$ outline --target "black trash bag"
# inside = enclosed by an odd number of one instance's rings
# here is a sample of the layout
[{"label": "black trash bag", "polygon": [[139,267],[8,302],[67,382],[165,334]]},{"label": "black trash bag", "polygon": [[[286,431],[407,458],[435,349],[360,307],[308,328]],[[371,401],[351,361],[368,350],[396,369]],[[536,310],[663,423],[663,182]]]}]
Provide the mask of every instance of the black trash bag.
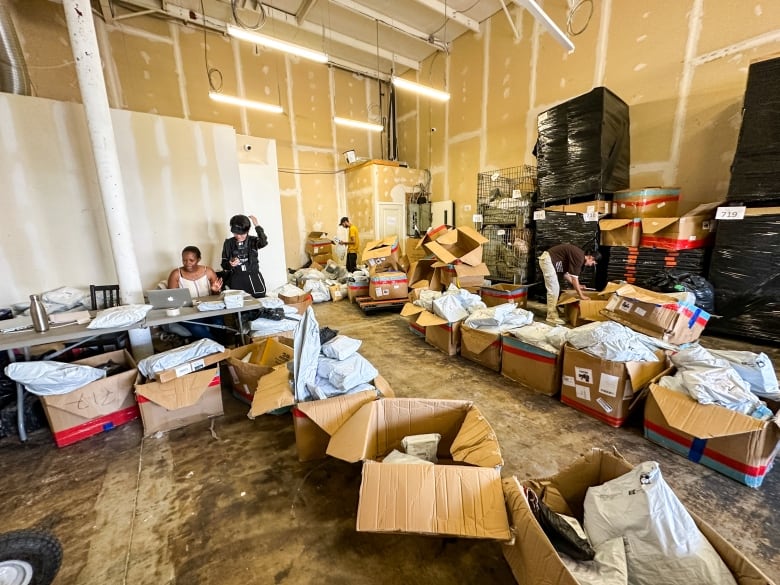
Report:
[{"label": "black trash bag", "polygon": [[272,308],[265,307],[258,310],[258,318],[263,318],[265,319],[278,321],[283,319],[285,315],[284,309],[280,307]]},{"label": "black trash bag", "polygon": [[558,514],[550,509],[537,495],[533,490],[527,489],[526,493],[529,505],[536,519],[553,546],[557,551],[565,554],[575,560],[580,561],[593,560],[595,552],[588,540],[580,537],[571,525]]},{"label": "black trash bag", "polygon": [[335,338],[338,334],[337,330],[330,329],[329,327],[322,327],[319,332],[320,338],[320,344],[322,345],[330,341]]},{"label": "black trash bag", "polygon": [[690,292],[694,294],[696,298],[696,305],[709,313],[714,313],[714,287],[703,277],[678,268],[671,268],[658,273],[647,281],[646,285],[650,290],[667,293],[672,292]]}]

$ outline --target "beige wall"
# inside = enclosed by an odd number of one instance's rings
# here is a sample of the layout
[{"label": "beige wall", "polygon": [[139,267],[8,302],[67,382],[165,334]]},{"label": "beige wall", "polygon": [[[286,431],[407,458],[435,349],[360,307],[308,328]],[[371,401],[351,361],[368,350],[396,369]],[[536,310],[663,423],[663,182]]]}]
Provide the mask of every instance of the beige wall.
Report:
[{"label": "beige wall", "polygon": [[[536,137],[536,115],[550,107],[600,85],[607,86],[629,104],[631,120],[631,187],[658,185],[682,187],[683,211],[693,207],[696,201],[717,201],[725,195],[739,129],[741,107],[749,62],[780,51],[780,4],[767,2],[734,3],[728,0],[699,0],[628,2],[596,0],[594,14],[585,31],[573,39],[577,50],[569,55],[520,8],[509,8],[521,38],[516,41],[504,13],[498,13],[482,24],[480,34],[468,33],[456,40],[448,58],[432,58],[413,79],[442,88],[445,78],[452,98],[446,105],[404,98],[400,103],[401,160],[433,172],[433,200],[448,196],[456,201],[457,223],[469,223],[472,212],[464,207],[476,203],[477,172],[536,162],[531,153]],[[566,25],[566,1],[547,0],[544,7],[558,24]]]}]

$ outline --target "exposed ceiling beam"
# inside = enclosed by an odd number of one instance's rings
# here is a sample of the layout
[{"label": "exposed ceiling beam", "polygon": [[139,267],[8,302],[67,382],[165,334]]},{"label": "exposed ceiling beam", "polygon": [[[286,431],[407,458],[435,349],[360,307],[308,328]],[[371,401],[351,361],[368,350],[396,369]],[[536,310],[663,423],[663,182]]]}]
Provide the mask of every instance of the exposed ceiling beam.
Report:
[{"label": "exposed ceiling beam", "polygon": [[317,1],[318,0],[304,0],[296,14],[296,20],[299,27],[307,19],[308,15],[314,7]]},{"label": "exposed ceiling beam", "polygon": [[[356,39],[345,34],[329,31],[326,35],[329,40],[344,44],[352,48],[371,55],[380,57],[386,60],[390,60],[397,64],[416,70],[420,70],[420,63],[415,60],[401,56],[396,53]],[[265,4],[264,9],[269,18],[295,26],[295,18],[287,13],[266,5]],[[318,25],[309,22],[305,22],[297,28],[311,33],[321,35],[323,34],[323,29]]]},{"label": "exposed ceiling beam", "polygon": [[111,8],[109,0],[101,0],[99,2],[103,19],[107,23],[113,22],[113,12]]},{"label": "exposed ceiling beam", "polygon": [[420,4],[425,6],[437,12],[475,32],[480,32],[479,23],[473,19],[455,10],[438,0],[415,0]]},{"label": "exposed ceiling beam", "polygon": [[447,46],[446,42],[442,41],[423,31],[390,18],[388,15],[375,11],[353,0],[330,0],[330,3],[343,7],[356,13],[379,22],[389,27],[399,31],[413,38],[427,43],[440,51],[447,51]]}]

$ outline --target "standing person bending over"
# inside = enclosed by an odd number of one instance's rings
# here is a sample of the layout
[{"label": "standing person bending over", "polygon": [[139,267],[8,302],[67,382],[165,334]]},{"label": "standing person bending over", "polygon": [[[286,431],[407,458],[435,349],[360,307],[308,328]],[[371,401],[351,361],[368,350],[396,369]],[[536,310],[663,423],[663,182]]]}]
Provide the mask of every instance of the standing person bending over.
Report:
[{"label": "standing person bending over", "polygon": [[573,286],[580,299],[584,300],[588,298],[584,293],[579,282],[579,277],[584,266],[594,266],[601,258],[600,252],[593,250],[584,251],[571,244],[560,244],[550,248],[539,257],[539,264],[542,271],[547,292],[547,322],[554,324],[564,324],[563,320],[558,317],[557,306],[560,289],[558,274],[563,274],[563,278]]},{"label": "standing person bending over", "polygon": [[[200,265],[201,251],[195,246],[187,246],[181,251],[182,266],[171,271],[167,283],[167,289],[182,288],[188,289],[193,299],[219,293],[222,287],[222,281],[210,267]],[[217,316],[191,321],[184,321],[179,323],[189,331],[195,339],[209,338],[219,341],[220,336],[206,325],[210,324],[222,326],[224,321],[221,316]]]},{"label": "standing person bending over", "polygon": [[357,267],[357,255],[359,248],[359,235],[357,227],[351,224],[348,217],[342,217],[340,221],[340,225],[348,230],[347,248],[346,267],[347,271],[351,273],[355,271]]},{"label": "standing person bending over", "polygon": [[[256,298],[266,297],[266,288],[264,280],[259,268],[258,250],[265,247],[268,242],[266,234],[254,215],[235,215],[230,220],[230,227],[233,237],[226,239],[223,245],[221,264],[222,268],[228,273],[228,285],[231,289],[244,291]],[[255,228],[256,236],[247,234],[252,224]]]}]

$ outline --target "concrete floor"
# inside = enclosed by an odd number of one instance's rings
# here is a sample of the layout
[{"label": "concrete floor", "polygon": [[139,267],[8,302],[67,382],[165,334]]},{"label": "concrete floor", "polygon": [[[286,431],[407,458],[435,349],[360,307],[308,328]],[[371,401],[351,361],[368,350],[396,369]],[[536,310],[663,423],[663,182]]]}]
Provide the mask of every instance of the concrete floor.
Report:
[{"label": "concrete floor", "polygon": [[[53,530],[64,543],[64,562],[55,584],[205,585],[258,584],[514,584],[497,543],[418,536],[357,533],[354,528],[361,467],[334,460],[298,463],[290,415],[246,419],[247,408],[224,391],[225,416],[157,437],[143,440],[140,420],[62,449],[56,449],[47,430],[37,431],[23,446],[15,439],[0,440],[0,531],[38,526]],[[690,510],[699,513],[774,580],[780,582],[780,470],[772,471],[756,491],[654,445],[642,438],[639,423],[616,430],[461,358],[449,358],[410,333],[405,322],[395,313],[364,314],[354,305],[344,302],[316,305],[318,322],[363,341],[362,353],[388,379],[398,396],[469,399],[476,402],[497,433],[506,463],[502,474],[530,478],[552,474],[591,447],[616,448],[630,461],[657,460],[672,487]],[[780,365],[780,350],[705,337],[703,345],[767,351]]]}]

